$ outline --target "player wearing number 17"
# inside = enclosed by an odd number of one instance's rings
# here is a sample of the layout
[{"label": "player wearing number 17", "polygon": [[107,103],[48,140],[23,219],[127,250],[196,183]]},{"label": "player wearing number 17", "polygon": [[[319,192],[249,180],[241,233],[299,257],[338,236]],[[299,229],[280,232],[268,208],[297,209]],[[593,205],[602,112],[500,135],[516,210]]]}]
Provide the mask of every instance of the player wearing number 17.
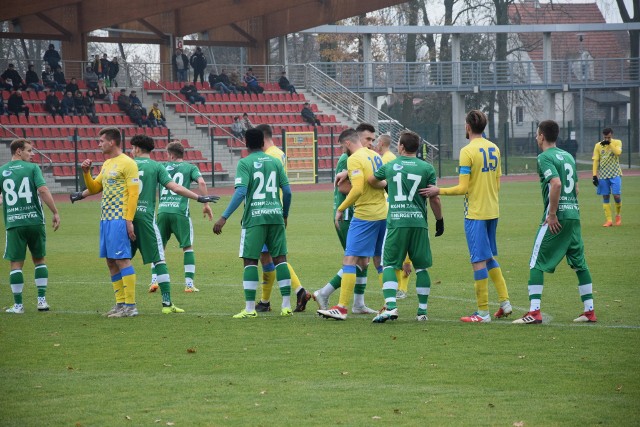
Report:
[{"label": "player wearing number 17", "polygon": [[465,218],[464,225],[470,258],[474,274],[475,290],[478,310],[469,316],[462,317],[460,321],[467,322],[482,323],[491,321],[488,303],[488,278],[490,277],[496,288],[501,308],[493,315],[497,318],[506,317],[512,313],[507,288],[501,269],[494,257],[498,255],[496,239],[499,211],[499,195],[501,168],[499,147],[481,136],[487,124],[487,116],[479,110],[472,110],[466,115],[465,131],[470,143],[460,150],[459,163],[459,185],[448,188],[439,188],[432,185],[419,193],[429,197],[440,195],[464,195]]},{"label": "player wearing number 17", "polygon": [[[281,316],[289,316],[293,314],[290,301],[291,287],[291,278],[286,258],[287,250],[285,229],[291,200],[291,189],[282,163],[277,159],[263,152],[264,142],[263,132],[254,128],[245,132],[245,140],[249,155],[239,161],[236,172],[234,194],[228,206],[214,226],[213,232],[219,236],[227,220],[244,200],[244,212],[241,225],[240,256],[244,262],[243,285],[245,300],[245,308],[233,318],[257,318],[255,307],[256,290],[258,285],[258,261],[265,243],[275,263],[276,278],[282,297]],[[279,188],[282,189],[282,204],[279,195]]]}]

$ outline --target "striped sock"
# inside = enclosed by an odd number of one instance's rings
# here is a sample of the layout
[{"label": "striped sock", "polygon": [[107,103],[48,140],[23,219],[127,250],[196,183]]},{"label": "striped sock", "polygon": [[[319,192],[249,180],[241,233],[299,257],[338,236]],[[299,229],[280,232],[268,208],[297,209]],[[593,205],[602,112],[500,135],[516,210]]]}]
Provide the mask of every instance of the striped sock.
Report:
[{"label": "striped sock", "polygon": [[354,306],[364,306],[364,295],[367,283],[368,266],[363,269],[360,266],[356,265],[356,279],[354,291]]},{"label": "striped sock", "polygon": [[431,280],[428,271],[425,269],[416,269],[416,290],[418,297],[418,315],[427,314],[428,300],[430,293]]},{"label": "striped sock", "polygon": [[46,264],[39,264],[35,266],[35,282],[37,289],[38,297],[45,297],[48,283],[48,269]]},{"label": "striped sock", "polygon": [[258,284],[258,265],[249,265],[245,266],[243,274],[243,286],[245,298],[245,311],[250,312],[255,311],[255,304],[256,292]]},{"label": "striped sock", "polygon": [[287,262],[283,262],[276,266],[276,273],[278,284],[282,297],[282,308],[291,308],[290,298],[291,292],[291,281],[290,270],[289,266]]},{"label": "striped sock", "polygon": [[162,305],[167,307],[171,306],[171,291],[170,278],[167,266],[165,261],[161,261],[155,264],[155,268],[157,275],[157,282],[159,286],[161,292],[162,300]]},{"label": "striped sock", "polygon": [[387,310],[394,310],[397,306],[397,302],[396,298],[398,286],[398,284],[394,268],[392,267],[386,267],[383,271],[382,278],[383,276],[383,283],[382,288],[386,306]]},{"label": "striped sock", "polygon": [[24,284],[24,280],[23,273],[21,269],[17,269],[10,272],[10,284],[14,299],[14,303],[21,305],[22,303],[22,295]]},{"label": "striped sock", "polygon": [[186,286],[193,286],[194,282],[195,270],[195,256],[193,250],[187,250],[183,252],[183,259],[185,275],[185,282]]},{"label": "striped sock", "polygon": [[543,289],[544,278],[543,271],[536,269],[530,269],[530,276],[528,284],[528,289],[530,304],[530,311],[535,311],[540,310],[541,304],[541,297]]},{"label": "striped sock", "polygon": [[584,310],[585,312],[594,310],[594,306],[592,290],[592,279],[588,269],[575,272],[578,278],[579,284],[578,288],[581,299],[584,305]]}]

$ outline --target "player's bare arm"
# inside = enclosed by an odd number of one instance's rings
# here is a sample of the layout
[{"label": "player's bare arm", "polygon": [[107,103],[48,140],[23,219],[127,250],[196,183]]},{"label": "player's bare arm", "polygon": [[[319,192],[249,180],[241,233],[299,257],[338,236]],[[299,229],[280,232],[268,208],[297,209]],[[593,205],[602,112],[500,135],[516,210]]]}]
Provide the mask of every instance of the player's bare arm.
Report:
[{"label": "player's bare arm", "polygon": [[378,180],[374,175],[370,175],[372,176],[369,176],[367,182],[368,180],[369,185],[373,187],[374,188],[383,189],[387,187],[387,181],[385,180]]},{"label": "player's bare arm", "polygon": [[216,222],[214,225],[213,230],[214,234],[219,235],[222,233],[222,230],[224,226],[226,223],[226,218],[222,217],[220,217]]},{"label": "player's bare arm", "polygon": [[41,200],[45,203],[52,213],[52,225],[55,232],[58,229],[60,224],[60,218],[54,201],[52,196],[50,192],[46,186],[42,186],[38,188],[38,192]]},{"label": "player's bare arm", "polygon": [[444,232],[444,221],[443,217],[442,212],[441,200],[439,196],[434,196],[429,198],[429,204],[432,211],[436,220],[436,230],[435,237],[441,236]]},{"label": "player's bare arm", "polygon": [[558,208],[562,184],[558,177],[555,177],[550,180],[549,184],[550,188],[549,191],[549,205],[548,214],[546,218],[545,223],[548,227],[552,234],[557,234],[561,230],[561,226],[556,215]]},{"label": "player's bare arm", "polygon": [[[197,182],[198,184],[198,188],[202,196],[206,196],[208,192],[206,183],[202,177],[199,177]],[[204,203],[203,208],[203,217],[208,218],[209,222],[213,220],[213,213],[210,206],[209,207],[208,203]]]}]

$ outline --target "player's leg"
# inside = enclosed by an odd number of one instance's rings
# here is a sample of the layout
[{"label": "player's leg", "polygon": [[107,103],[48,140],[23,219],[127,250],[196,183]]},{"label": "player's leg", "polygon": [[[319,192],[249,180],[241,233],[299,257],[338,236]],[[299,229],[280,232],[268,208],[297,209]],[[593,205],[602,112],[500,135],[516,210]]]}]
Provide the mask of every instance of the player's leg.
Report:
[{"label": "player's leg", "polygon": [[622,225],[621,220],[621,176],[616,176],[618,177],[611,178],[611,183],[615,206],[616,212],[615,221],[615,225],[618,226]]},{"label": "player's leg", "polygon": [[267,226],[266,245],[270,248],[276,267],[276,278],[282,297],[281,316],[292,316],[290,297],[291,293],[291,280],[290,269],[286,258],[287,250],[286,233],[284,225],[273,224]]},{"label": "player's leg", "polygon": [[[312,296],[314,300],[318,303],[319,309],[326,310],[329,306],[329,297],[335,290],[340,289],[343,272],[341,268],[324,287],[314,292]],[[342,247],[343,247],[343,252],[346,248],[346,243],[350,221],[340,221],[340,227],[336,229],[337,234]]]},{"label": "player's leg", "polygon": [[46,300],[46,294],[48,282],[48,270],[45,259],[46,253],[46,233],[44,225],[28,227],[27,245],[31,254],[34,265],[34,271],[35,283],[37,290],[37,307],[38,311],[48,311],[50,308]]},{"label": "player's leg", "polygon": [[20,314],[24,313],[23,299],[22,294],[24,286],[24,278],[22,269],[24,264],[24,261],[10,261],[10,276],[9,280],[14,300],[14,305],[6,310],[7,313]]},{"label": "player's leg", "polygon": [[566,257],[568,265],[575,271],[578,279],[578,288],[581,300],[583,302],[584,312],[573,321],[576,322],[596,322],[597,320],[595,313],[594,306],[592,284],[592,279],[584,255],[584,246],[581,234],[580,220],[574,220],[572,221],[566,221],[566,226],[572,228],[570,238],[571,242],[568,247]]},{"label": "player's leg", "polygon": [[494,316],[496,318],[508,317],[512,312],[512,308],[509,299],[507,286],[500,266],[495,258],[498,254],[496,236],[498,221],[498,219],[486,220],[487,232],[493,257],[487,261],[487,269],[489,277],[493,283],[498,295],[498,300],[500,304],[500,307]]},{"label": "player's leg", "polygon": [[403,268],[395,271],[397,276],[398,286],[397,299],[402,299],[406,298],[408,291],[408,286],[410,275],[406,273],[405,268],[407,265],[410,271],[412,267],[412,263],[408,255],[403,262]]},{"label": "player's leg", "polygon": [[389,320],[394,320],[398,318],[398,314],[396,297],[398,286],[397,276],[395,272],[402,264],[405,257],[406,249],[404,246],[402,229],[395,228],[386,230],[383,245],[383,280],[382,290],[385,303],[384,309],[373,318],[373,323],[383,323]]},{"label": "player's leg", "polygon": [[10,261],[10,272],[9,281],[14,301],[14,305],[6,310],[7,313],[24,314],[23,298],[22,294],[24,286],[23,266],[26,255],[27,242],[24,230],[27,227],[16,227],[6,230],[6,241],[4,258]]},{"label": "player's leg", "polygon": [[255,226],[241,229],[240,246],[239,255],[243,260],[243,286],[245,301],[245,309],[232,317],[237,318],[253,318],[257,317],[255,306],[256,293],[259,281],[258,270],[258,261],[260,257],[261,251],[266,239],[266,228],[263,226]]},{"label": "player's leg", "polygon": [[110,317],[132,317],[138,315],[135,298],[136,280],[135,272],[131,262],[132,253],[131,244],[126,227],[126,222],[123,218],[118,220],[102,221],[107,223],[105,228],[106,244],[105,244],[107,263],[111,274],[116,296],[116,302],[124,304],[119,311],[108,316]]},{"label": "player's leg", "polygon": [[428,299],[430,295],[431,280],[427,269],[432,266],[432,256],[429,237],[427,229],[412,229],[413,233],[406,237],[409,241],[407,248],[408,256],[413,262],[416,272],[416,291],[418,298],[418,308],[416,316],[416,321],[427,321]]},{"label": "player's leg", "polygon": [[486,266],[486,260],[491,259],[493,255],[491,249],[486,226],[486,221],[482,220],[477,220],[465,219],[465,233],[473,271],[474,283],[477,305],[477,311],[469,316],[460,317],[462,322],[475,323],[490,322],[491,318],[489,313],[488,302],[488,272]]},{"label": "player's leg", "polygon": [[[386,230],[386,220],[380,220],[378,221],[371,221],[369,235],[369,241],[364,243],[369,247],[365,253],[370,253],[373,247],[373,253],[372,257],[382,288],[382,253]],[[367,283],[367,268],[370,263],[362,257],[358,265],[362,269],[357,273],[356,284],[354,291],[354,303],[352,309],[352,313],[357,314],[377,314],[377,310],[372,309],[366,306],[364,299],[364,295]]]},{"label": "player's leg", "polygon": [[275,282],[276,278],[275,265],[266,245],[264,245],[260,257],[260,261],[262,268],[261,298],[256,307],[256,311],[261,312],[271,311],[270,302],[270,298],[273,286]]},{"label": "player's leg", "polygon": [[602,195],[603,199],[603,208],[605,216],[605,222],[602,227],[608,227],[612,226],[612,218],[610,202],[611,187],[611,183],[610,179],[600,179],[597,188],[597,194]]},{"label": "player's leg", "polygon": [[176,237],[180,243],[180,246],[183,250],[183,257],[185,280],[185,292],[199,292],[199,289],[195,287],[194,282],[196,268],[195,255],[193,248],[193,244],[194,236],[192,222],[190,217],[186,217],[175,215],[177,222],[177,230]]}]

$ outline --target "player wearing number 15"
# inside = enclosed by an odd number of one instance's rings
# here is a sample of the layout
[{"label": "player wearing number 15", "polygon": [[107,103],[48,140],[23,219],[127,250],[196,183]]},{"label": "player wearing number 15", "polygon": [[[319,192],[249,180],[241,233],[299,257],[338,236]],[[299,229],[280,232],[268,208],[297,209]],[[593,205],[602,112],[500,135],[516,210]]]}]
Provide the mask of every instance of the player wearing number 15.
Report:
[{"label": "player wearing number 15", "polygon": [[538,145],[542,152],[537,159],[537,168],[540,179],[544,208],[541,225],[536,236],[530,262],[530,274],[528,286],[530,309],[523,317],[512,322],[518,324],[537,324],[542,323],[540,308],[544,272],[552,273],[565,256],[568,264],[577,273],[579,293],[584,306],[584,312],[573,321],[576,322],[597,322],[593,306],[592,281],[584,256],[584,245],[582,240],[578,201],[577,196],[578,192],[577,173],[574,159],[569,153],[556,147],[556,142],[559,131],[559,125],[550,119],[539,123],[536,137]]},{"label": "player wearing number 15", "polygon": [[20,314],[24,313],[22,294],[24,280],[22,271],[28,246],[35,266],[35,282],[38,292],[37,307],[40,312],[50,310],[45,298],[48,279],[48,271],[45,259],[46,245],[45,220],[40,198],[53,213],[53,225],[54,231],[58,229],[60,220],[57,209],[39,167],[30,161],[33,154],[31,141],[16,138],[10,145],[12,159],[0,168],[0,190],[2,194],[3,210],[6,233],[6,240],[4,258],[10,262],[10,283],[14,299],[14,305],[5,311],[9,313]]}]

